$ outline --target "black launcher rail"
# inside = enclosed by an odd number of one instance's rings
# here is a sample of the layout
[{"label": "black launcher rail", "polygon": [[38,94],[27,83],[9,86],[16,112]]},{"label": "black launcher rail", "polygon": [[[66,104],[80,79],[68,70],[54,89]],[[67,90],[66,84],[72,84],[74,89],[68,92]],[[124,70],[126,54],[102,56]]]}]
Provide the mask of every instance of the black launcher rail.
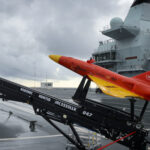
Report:
[{"label": "black launcher rail", "polygon": [[[93,131],[101,134],[105,136],[105,137],[114,141],[131,133],[136,131],[137,133],[119,142],[121,144],[133,150],[146,150],[147,143],[148,143],[146,139],[149,133],[143,128],[137,128],[136,122],[139,118],[135,116],[135,124],[129,125],[128,121],[131,121],[131,117],[130,113],[125,112],[121,110],[99,103],[89,99],[85,99],[84,105],[77,105],[54,97],[37,91],[32,89],[15,83],[2,78],[0,78],[0,93],[1,93],[0,97],[4,100],[19,101],[17,102],[27,103],[33,106],[33,108],[36,114],[40,115],[50,123],[54,127],[61,133],[72,143],[79,149],[86,149],[80,140],[78,134],[73,127],[74,124],[84,127]],[[52,120],[68,125],[72,128],[74,133],[77,140],[74,140],[55,125],[51,120]]]}]

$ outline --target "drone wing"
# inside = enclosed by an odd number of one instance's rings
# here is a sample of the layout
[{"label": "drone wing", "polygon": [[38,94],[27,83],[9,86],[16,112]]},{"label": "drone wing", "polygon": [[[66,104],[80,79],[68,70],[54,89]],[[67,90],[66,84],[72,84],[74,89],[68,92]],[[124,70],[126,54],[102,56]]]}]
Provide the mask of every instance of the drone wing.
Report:
[{"label": "drone wing", "polygon": [[97,84],[97,85],[103,92],[104,93],[108,95],[120,98],[132,97],[141,98],[143,98],[138,95],[124,88],[112,83],[98,77],[92,75],[88,75],[88,76],[91,80]]}]

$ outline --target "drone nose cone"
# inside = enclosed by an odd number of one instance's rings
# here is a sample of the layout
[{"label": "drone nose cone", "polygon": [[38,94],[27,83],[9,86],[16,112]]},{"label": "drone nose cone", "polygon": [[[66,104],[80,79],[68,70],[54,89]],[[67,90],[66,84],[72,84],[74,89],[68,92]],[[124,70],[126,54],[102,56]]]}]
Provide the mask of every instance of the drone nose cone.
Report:
[{"label": "drone nose cone", "polygon": [[57,63],[59,63],[60,57],[62,56],[58,55],[49,55],[49,58],[56,62]]}]

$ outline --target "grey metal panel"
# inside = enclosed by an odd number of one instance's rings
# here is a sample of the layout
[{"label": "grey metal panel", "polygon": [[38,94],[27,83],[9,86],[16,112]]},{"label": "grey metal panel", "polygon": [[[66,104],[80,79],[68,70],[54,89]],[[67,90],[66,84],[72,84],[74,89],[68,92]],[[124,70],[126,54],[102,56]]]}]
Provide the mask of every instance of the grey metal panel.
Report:
[{"label": "grey metal panel", "polygon": [[125,17],[124,25],[134,26],[137,25],[135,26],[140,27],[140,23],[141,13],[141,8],[142,10],[141,6],[139,7],[140,6],[136,7],[133,7],[129,10],[129,14],[128,12],[126,19]]},{"label": "grey metal panel", "polygon": [[150,4],[146,4],[146,3],[142,5],[143,11],[142,12],[141,19],[143,20],[150,21],[150,17],[149,12],[150,14]]},{"label": "grey metal panel", "polygon": [[139,30],[137,27],[125,26],[121,26],[116,28],[115,28],[104,31],[102,31],[103,34],[107,36],[117,40],[121,40],[126,38],[130,38],[134,37],[138,34]]}]

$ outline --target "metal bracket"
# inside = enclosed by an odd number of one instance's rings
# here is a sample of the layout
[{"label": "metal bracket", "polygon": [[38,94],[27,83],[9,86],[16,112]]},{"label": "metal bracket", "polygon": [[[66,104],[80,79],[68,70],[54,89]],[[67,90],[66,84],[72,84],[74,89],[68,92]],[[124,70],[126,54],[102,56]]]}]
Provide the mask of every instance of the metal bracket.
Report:
[{"label": "metal bracket", "polygon": [[41,116],[50,124],[59,132],[67,139],[73,144],[80,150],[86,150],[84,145],[82,143],[79,136],[78,135],[75,129],[71,123],[70,125],[71,129],[73,132],[76,138],[77,142],[72,138],[68,135],[62,130],[52,121],[50,120],[52,119],[50,119],[44,115]]},{"label": "metal bracket", "polygon": [[79,104],[84,105],[84,103],[86,99],[87,94],[90,86],[91,81],[89,78],[87,82],[86,83],[87,76],[84,76],[79,85],[73,97],[72,98],[75,102]]}]

